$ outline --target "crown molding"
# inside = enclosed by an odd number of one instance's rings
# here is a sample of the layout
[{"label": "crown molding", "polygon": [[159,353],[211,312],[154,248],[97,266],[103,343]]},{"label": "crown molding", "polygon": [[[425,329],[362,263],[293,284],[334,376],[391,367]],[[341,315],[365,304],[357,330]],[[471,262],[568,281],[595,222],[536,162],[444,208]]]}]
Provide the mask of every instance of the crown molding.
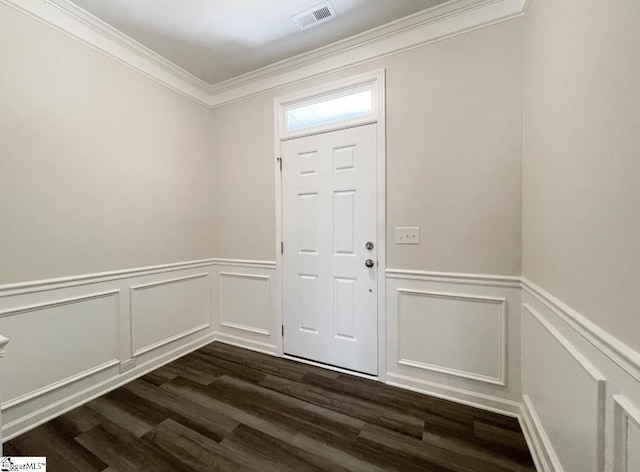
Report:
[{"label": "crown molding", "polygon": [[525,0],[452,0],[424,11],[306,53],[298,55],[212,86],[210,106],[217,107],[260,93],[280,88],[315,77],[379,59],[394,54],[403,52],[454,36],[472,31],[520,16],[524,13]]},{"label": "crown molding", "polygon": [[208,105],[210,94],[210,86],[201,80],[104,22],[67,0],[0,0],[0,4],[4,4],[44,24],[69,36],[173,90],[178,92],[204,105]]},{"label": "crown molding", "polygon": [[481,28],[520,16],[524,13],[527,0],[452,0],[424,11],[306,53],[298,55],[220,83],[210,85],[74,4],[68,0],[0,0],[0,4],[5,4],[55,29],[64,33],[169,88],[211,108],[219,107],[256,94],[279,88],[352,66],[368,62]]}]

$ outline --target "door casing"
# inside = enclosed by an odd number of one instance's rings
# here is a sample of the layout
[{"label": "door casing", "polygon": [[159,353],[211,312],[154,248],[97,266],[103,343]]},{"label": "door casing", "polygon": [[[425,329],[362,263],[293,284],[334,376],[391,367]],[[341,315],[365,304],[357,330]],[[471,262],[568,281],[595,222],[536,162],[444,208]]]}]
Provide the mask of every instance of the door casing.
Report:
[{"label": "door casing", "polygon": [[[276,281],[281,292],[276,303],[277,311],[275,315],[279,328],[283,323],[283,257],[281,251],[281,243],[283,239],[282,175],[280,170],[281,144],[283,140],[374,123],[378,124],[377,143],[377,226],[378,268],[377,291],[378,347],[378,376],[371,376],[296,358],[291,359],[358,376],[386,382],[386,137],[385,104],[385,69],[380,69],[281,97],[274,99],[274,143],[275,157],[274,161],[276,218]],[[373,93],[373,114],[362,117],[303,130],[294,135],[287,133],[284,118],[286,107],[330,95],[367,85],[371,86]],[[277,354],[284,357],[282,330],[278,329]]]}]

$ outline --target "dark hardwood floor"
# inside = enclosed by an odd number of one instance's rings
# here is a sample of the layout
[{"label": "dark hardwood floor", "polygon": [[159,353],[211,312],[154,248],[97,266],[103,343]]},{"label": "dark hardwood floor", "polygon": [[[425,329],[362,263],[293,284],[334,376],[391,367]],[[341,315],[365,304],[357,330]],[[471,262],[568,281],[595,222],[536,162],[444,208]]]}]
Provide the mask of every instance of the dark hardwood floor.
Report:
[{"label": "dark hardwood floor", "polygon": [[491,472],[535,470],[517,420],[439,399],[387,386],[383,384],[217,343],[213,343],[6,443],[5,455],[47,456],[49,471],[121,471],[326,471],[376,471]]}]

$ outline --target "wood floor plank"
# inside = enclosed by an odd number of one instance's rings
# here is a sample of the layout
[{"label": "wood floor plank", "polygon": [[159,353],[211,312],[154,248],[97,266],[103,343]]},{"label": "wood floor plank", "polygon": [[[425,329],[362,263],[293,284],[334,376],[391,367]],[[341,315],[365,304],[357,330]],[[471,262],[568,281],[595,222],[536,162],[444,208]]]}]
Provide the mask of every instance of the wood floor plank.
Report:
[{"label": "wood floor plank", "polygon": [[241,455],[258,455],[268,462],[277,461],[295,471],[301,471],[316,472],[329,470],[339,472],[347,471],[336,464],[328,464],[326,460],[321,457],[248,426],[241,424],[228,436],[221,442]]},{"label": "wood floor plank", "polygon": [[159,412],[192,429],[219,441],[223,439],[225,435],[236,427],[238,423],[223,414],[211,411],[196,404],[181,399],[170,394],[151,384],[140,380],[126,385],[122,388],[143,400],[154,404]]},{"label": "wood floor plank", "polygon": [[[190,401],[212,410],[222,412],[241,423],[261,432],[306,451],[322,457],[326,462],[329,470],[338,470],[342,467],[348,470],[359,472],[374,472],[384,470],[376,464],[369,463],[351,455],[339,448],[322,440],[311,428],[301,430],[294,427],[289,423],[265,418],[251,410],[234,406],[235,400],[228,401],[217,397],[212,391],[186,379],[176,378],[175,380],[160,387],[177,395],[181,395]],[[341,440],[337,445],[345,447],[345,441]]]},{"label": "wood floor plank", "polygon": [[480,459],[471,457],[421,441],[410,438],[390,430],[371,425],[365,425],[361,434],[360,439],[376,444],[383,449],[392,451],[405,457],[424,462],[426,467],[433,464],[454,470],[458,472],[505,472],[509,469],[484,462]]},{"label": "wood floor plank", "polygon": [[[72,472],[102,472],[108,465],[91,452],[84,449],[75,447],[75,440],[63,433],[52,424],[48,423],[16,438],[11,442],[27,456],[43,456],[47,458],[48,469],[57,470],[68,470]],[[30,451],[37,451],[36,454]]]},{"label": "wood floor plank", "polygon": [[138,438],[142,436],[153,429],[155,422],[147,421],[129,410],[128,405],[114,400],[107,396],[96,399],[86,406],[103,417],[115,422],[121,425],[125,429]]},{"label": "wood floor plank", "polygon": [[505,445],[515,449],[526,451],[528,450],[526,442],[523,435],[519,431],[515,431],[502,428],[487,422],[478,420],[474,422],[474,432],[476,437],[487,440],[499,445]]},{"label": "wood floor plank", "polygon": [[[159,472],[166,472],[187,471],[190,470],[177,461],[170,462],[123,429],[113,423],[106,422],[80,435],[76,439],[78,443],[101,459],[110,466],[123,471],[140,472],[150,471]],[[53,469],[57,471],[66,469]]]},{"label": "wood floor plank", "polygon": [[260,385],[290,396],[301,399],[362,420],[374,424],[417,438],[421,438],[424,426],[424,421],[412,415],[404,413],[399,410],[379,405],[346,395],[338,393],[319,387],[306,386],[286,379],[267,375]]},{"label": "wood floor plank", "polygon": [[46,456],[49,471],[80,472],[282,471],[429,472],[531,472],[535,470],[517,419],[400,389],[365,379],[218,343],[212,343],[32,430],[5,443],[5,454]]},{"label": "wood floor plank", "polygon": [[247,462],[244,456],[234,456],[231,450],[226,449],[217,442],[168,418],[143,437],[143,441],[169,454],[189,469],[202,472],[217,471],[245,471],[256,470],[242,463]]},{"label": "wood floor plank", "polygon": [[532,463],[528,464],[522,464],[510,457],[494,450],[489,449],[477,444],[468,442],[461,439],[444,436],[424,431],[423,440],[427,444],[451,451],[461,456],[477,459],[488,464],[494,465],[503,469],[518,472],[535,472],[535,468]]}]

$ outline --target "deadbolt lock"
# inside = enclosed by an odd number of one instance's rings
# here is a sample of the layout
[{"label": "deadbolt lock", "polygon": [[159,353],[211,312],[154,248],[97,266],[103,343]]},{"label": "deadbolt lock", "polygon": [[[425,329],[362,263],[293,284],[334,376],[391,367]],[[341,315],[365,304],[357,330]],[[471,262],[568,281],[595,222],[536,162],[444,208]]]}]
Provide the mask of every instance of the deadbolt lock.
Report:
[{"label": "deadbolt lock", "polygon": [[369,241],[367,242],[366,242],[365,246],[367,250],[371,250],[375,247],[374,246],[373,242]]}]

